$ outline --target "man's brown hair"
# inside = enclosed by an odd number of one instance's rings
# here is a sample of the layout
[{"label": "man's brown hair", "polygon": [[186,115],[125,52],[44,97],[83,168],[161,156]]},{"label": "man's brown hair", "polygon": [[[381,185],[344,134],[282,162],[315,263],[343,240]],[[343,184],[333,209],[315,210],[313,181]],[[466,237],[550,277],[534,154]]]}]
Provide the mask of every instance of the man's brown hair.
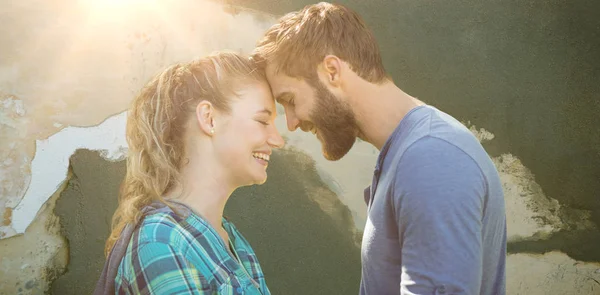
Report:
[{"label": "man's brown hair", "polygon": [[258,43],[253,53],[252,58],[264,67],[268,62],[276,65],[275,72],[281,72],[292,77],[302,77],[312,81],[316,76],[316,66],[329,54],[335,55],[347,63],[354,72],[362,78],[373,83],[381,83],[389,79],[384,68],[378,45],[372,32],[368,29],[360,16],[350,9],[341,5],[322,2],[317,4],[309,5],[298,11],[289,13],[279,19],[278,23],[272,26]]}]

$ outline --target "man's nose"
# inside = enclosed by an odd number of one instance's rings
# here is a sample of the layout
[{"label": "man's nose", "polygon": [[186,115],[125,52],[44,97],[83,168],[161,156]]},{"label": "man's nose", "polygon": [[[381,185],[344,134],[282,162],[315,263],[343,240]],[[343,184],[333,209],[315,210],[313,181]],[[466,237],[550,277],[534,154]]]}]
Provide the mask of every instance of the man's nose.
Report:
[{"label": "man's nose", "polygon": [[287,127],[289,131],[295,131],[298,127],[300,123],[300,122],[293,112],[287,109],[285,109],[285,113],[286,117]]}]

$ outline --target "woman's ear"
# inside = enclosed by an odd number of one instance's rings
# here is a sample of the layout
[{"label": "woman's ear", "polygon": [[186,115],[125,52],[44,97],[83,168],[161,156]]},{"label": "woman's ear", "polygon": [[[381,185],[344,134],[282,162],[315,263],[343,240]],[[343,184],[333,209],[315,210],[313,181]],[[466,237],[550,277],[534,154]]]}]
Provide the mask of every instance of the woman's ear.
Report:
[{"label": "woman's ear", "polygon": [[210,136],[214,135],[215,131],[215,122],[214,118],[216,111],[210,102],[203,100],[197,105],[196,110],[196,118],[201,131],[205,133],[206,135]]}]

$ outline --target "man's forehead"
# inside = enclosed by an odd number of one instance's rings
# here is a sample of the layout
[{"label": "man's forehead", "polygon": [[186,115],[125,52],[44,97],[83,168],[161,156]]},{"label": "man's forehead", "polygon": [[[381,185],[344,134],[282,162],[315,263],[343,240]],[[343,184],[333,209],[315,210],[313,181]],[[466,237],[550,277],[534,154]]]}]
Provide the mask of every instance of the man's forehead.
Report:
[{"label": "man's forehead", "polygon": [[291,86],[292,79],[280,71],[276,71],[275,65],[269,63],[265,69],[267,78],[274,96],[276,97],[282,93],[288,91]]},{"label": "man's forehead", "polygon": [[277,76],[281,74],[280,71],[278,74],[276,64],[272,62],[268,62],[265,68],[265,70],[266,74],[269,79],[273,79],[277,77]]}]

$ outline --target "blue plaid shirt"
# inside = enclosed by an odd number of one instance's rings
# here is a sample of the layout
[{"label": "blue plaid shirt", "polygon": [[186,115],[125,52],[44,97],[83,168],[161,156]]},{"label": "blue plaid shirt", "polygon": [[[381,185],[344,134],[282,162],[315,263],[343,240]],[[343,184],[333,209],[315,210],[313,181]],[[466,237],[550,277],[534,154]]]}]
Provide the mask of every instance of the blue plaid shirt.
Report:
[{"label": "blue plaid shirt", "polygon": [[134,231],[124,256],[120,263],[115,281],[115,290],[117,294],[237,294],[266,295],[270,294],[256,255],[248,242],[230,221],[223,219],[223,226],[230,238],[230,247],[233,251],[234,257],[228,252],[225,244],[213,227],[206,221],[192,212],[184,219],[170,210],[167,212],[156,213],[145,217],[139,228]]}]

